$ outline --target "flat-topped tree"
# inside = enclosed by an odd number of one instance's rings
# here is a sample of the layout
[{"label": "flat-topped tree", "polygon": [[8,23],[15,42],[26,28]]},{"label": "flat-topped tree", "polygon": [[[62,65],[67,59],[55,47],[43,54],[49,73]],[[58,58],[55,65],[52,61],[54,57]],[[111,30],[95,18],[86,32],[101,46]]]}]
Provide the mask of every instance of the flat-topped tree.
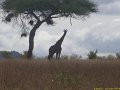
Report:
[{"label": "flat-topped tree", "polygon": [[[50,25],[54,24],[53,18],[66,17],[75,18],[79,16],[81,17],[85,17],[92,13],[93,13],[97,12],[97,8],[96,4],[92,2],[89,0],[4,0],[1,6],[4,12],[8,13],[8,14],[5,19],[8,22],[10,22],[14,19],[11,18],[15,18],[19,19],[18,23],[19,22],[21,21],[22,27],[24,30],[28,23],[24,23],[27,21],[29,21],[29,24],[34,27],[30,30],[29,39],[29,43],[28,58],[30,58],[32,57],[32,53],[34,46],[34,38],[36,30],[40,27],[40,25],[44,23],[45,22]],[[24,33],[20,36],[26,36],[26,33]]]}]

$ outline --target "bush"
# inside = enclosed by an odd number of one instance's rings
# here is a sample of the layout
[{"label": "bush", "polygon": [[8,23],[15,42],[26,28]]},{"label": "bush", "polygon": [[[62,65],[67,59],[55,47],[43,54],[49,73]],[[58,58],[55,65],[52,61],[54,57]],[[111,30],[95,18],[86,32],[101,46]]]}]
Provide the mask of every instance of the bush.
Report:
[{"label": "bush", "polygon": [[23,51],[22,58],[27,58],[27,51]]},{"label": "bush", "polygon": [[90,51],[88,55],[88,58],[91,59],[96,59],[97,57],[97,50],[95,51]]},{"label": "bush", "polygon": [[3,57],[9,59],[7,58],[12,58],[11,55],[12,54],[8,51],[2,51],[0,52]]},{"label": "bush", "polygon": [[118,59],[120,59],[120,52],[118,53],[116,53],[117,60]]},{"label": "bush", "polygon": [[64,60],[68,60],[69,58],[70,57],[66,55],[62,55],[60,59]]},{"label": "bush", "polygon": [[[23,51],[23,53],[21,57],[22,58],[27,58],[27,55],[28,51]],[[36,56],[32,55],[32,59],[35,59],[35,57]]]},{"label": "bush", "polygon": [[78,56],[77,54],[72,54],[70,57],[71,60],[78,60],[82,58],[82,56]]},{"label": "bush", "polygon": [[107,58],[109,60],[113,60],[117,58],[113,55],[108,55]]}]

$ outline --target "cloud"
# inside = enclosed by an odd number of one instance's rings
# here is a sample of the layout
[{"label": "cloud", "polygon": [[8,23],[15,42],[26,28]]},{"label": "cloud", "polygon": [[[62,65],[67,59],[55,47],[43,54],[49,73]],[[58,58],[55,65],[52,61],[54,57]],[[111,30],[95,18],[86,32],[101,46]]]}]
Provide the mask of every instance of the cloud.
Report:
[{"label": "cloud", "polygon": [[27,47],[28,49],[28,44],[26,40],[29,38],[24,39],[26,38],[21,38],[20,35],[20,30],[19,32],[18,28],[13,28],[11,24],[0,23],[0,43],[1,41],[0,46],[0,50],[9,50],[7,51],[15,50],[21,52],[24,50],[26,50]]},{"label": "cloud", "polygon": [[102,26],[104,24],[100,22],[97,23],[91,26],[91,28],[95,28],[99,26]]},{"label": "cloud", "polygon": [[120,0],[90,0],[93,1],[98,5],[98,8],[99,14],[110,15],[119,15],[120,13]]},{"label": "cloud", "polygon": [[105,4],[101,4],[99,7],[100,11],[99,9],[100,13],[105,14],[110,14],[108,15],[112,14],[115,15],[113,14],[117,15],[115,14],[119,15],[120,13],[120,1],[113,1],[115,2]]},{"label": "cloud", "polygon": [[99,4],[108,4],[119,1],[120,0],[90,0],[93,1]]},{"label": "cloud", "polygon": [[115,19],[111,22],[113,23],[120,22],[120,18],[119,19]]}]

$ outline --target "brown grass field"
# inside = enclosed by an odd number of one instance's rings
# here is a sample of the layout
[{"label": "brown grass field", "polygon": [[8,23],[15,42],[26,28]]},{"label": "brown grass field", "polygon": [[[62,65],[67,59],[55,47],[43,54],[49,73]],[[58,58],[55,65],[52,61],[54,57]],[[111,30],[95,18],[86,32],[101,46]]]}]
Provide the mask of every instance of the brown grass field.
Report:
[{"label": "brown grass field", "polygon": [[[55,60],[51,61],[45,60],[30,60],[32,61],[24,60],[3,60],[5,61],[0,61],[0,90],[96,90],[93,88],[120,88],[120,60],[59,60],[61,61]],[[103,89],[97,89],[100,90],[105,90]]]}]

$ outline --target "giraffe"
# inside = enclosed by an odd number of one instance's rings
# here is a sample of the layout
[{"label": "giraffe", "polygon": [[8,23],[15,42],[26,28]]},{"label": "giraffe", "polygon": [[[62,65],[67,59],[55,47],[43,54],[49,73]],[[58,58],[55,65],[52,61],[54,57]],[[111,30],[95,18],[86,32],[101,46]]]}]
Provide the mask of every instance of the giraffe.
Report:
[{"label": "giraffe", "polygon": [[66,35],[67,31],[67,28],[66,30],[65,28],[64,33],[60,39],[56,42],[57,43],[53,45],[49,48],[49,52],[48,59],[52,59],[54,54],[56,54],[56,59],[60,59],[61,52],[62,50],[61,46],[64,39]]}]

